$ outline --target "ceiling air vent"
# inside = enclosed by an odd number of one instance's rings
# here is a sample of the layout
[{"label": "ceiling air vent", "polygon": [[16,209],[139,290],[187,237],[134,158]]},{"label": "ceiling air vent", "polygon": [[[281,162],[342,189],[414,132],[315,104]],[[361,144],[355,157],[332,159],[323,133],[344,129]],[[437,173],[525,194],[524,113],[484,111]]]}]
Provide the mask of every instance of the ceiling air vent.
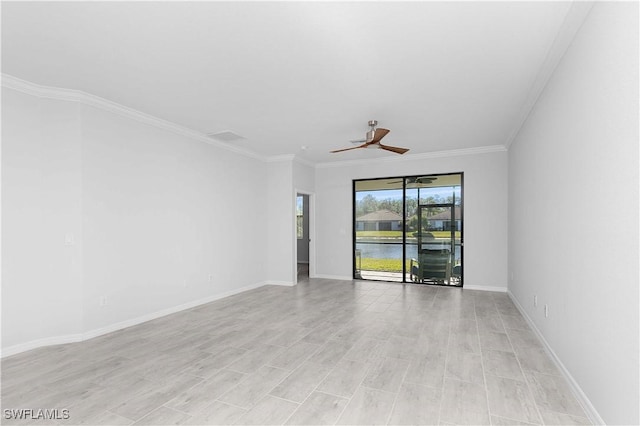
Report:
[{"label": "ceiling air vent", "polygon": [[213,139],[215,139],[224,142],[231,142],[243,139],[245,139],[245,138],[231,131],[221,131],[223,132],[212,133],[208,133],[207,136]]}]

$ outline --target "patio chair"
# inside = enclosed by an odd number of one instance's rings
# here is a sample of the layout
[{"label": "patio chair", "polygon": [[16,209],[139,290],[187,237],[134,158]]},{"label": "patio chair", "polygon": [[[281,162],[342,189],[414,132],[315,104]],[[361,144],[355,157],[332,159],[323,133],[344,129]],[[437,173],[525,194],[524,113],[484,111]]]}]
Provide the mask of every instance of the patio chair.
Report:
[{"label": "patio chair", "polygon": [[425,249],[418,252],[418,259],[411,259],[410,268],[410,277],[413,282],[421,283],[440,284],[449,284],[451,274],[450,251],[445,249],[441,250],[433,250]]}]

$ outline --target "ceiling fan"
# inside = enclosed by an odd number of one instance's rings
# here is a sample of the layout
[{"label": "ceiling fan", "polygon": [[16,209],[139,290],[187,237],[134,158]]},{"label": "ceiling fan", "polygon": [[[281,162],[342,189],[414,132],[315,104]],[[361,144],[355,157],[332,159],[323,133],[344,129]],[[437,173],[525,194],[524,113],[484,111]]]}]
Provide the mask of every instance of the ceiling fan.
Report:
[{"label": "ceiling fan", "polygon": [[361,145],[355,147],[330,151],[333,153],[341,152],[360,148],[381,149],[397,153],[398,154],[403,154],[410,150],[409,149],[384,145],[380,143],[380,140],[388,134],[390,130],[382,128],[376,128],[377,124],[377,120],[370,120],[368,123],[370,129],[366,134],[366,139],[362,140],[352,141],[352,143],[360,143]]},{"label": "ceiling fan", "polygon": [[[437,177],[434,177],[424,176],[422,177],[414,177],[406,178],[406,181],[407,185],[414,184],[420,185],[423,184],[427,185],[432,183],[437,180]],[[388,184],[392,184],[403,183],[403,179],[395,181],[387,182]]]}]

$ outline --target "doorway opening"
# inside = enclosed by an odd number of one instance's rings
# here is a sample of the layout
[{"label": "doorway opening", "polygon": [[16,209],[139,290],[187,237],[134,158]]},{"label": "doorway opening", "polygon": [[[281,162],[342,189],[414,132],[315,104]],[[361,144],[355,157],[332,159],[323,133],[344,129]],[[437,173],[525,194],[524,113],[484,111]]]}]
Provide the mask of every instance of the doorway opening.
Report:
[{"label": "doorway opening", "polygon": [[296,252],[297,274],[297,282],[309,281],[310,273],[309,269],[310,261],[310,198],[309,194],[297,193],[296,196]]},{"label": "doorway opening", "polygon": [[409,176],[360,180],[353,180],[354,211],[353,256],[353,278],[358,279],[419,283],[424,284],[455,286],[463,286],[463,173]]}]

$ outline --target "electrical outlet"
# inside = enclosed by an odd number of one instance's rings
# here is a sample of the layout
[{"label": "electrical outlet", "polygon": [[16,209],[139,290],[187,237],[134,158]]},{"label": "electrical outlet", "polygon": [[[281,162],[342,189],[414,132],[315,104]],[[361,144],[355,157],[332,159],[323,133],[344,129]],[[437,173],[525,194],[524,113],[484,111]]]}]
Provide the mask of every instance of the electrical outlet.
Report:
[{"label": "electrical outlet", "polygon": [[544,306],[544,312],[545,318],[548,318],[549,314],[549,311],[548,306],[546,303]]},{"label": "electrical outlet", "polygon": [[103,296],[100,297],[99,304],[101,306],[106,306],[107,304],[107,297],[103,295]]},{"label": "electrical outlet", "polygon": [[209,282],[213,282],[213,275],[211,274],[208,275],[208,280]]},{"label": "electrical outlet", "polygon": [[538,303],[537,295],[534,295],[533,298],[533,303],[534,307],[537,307]]}]

